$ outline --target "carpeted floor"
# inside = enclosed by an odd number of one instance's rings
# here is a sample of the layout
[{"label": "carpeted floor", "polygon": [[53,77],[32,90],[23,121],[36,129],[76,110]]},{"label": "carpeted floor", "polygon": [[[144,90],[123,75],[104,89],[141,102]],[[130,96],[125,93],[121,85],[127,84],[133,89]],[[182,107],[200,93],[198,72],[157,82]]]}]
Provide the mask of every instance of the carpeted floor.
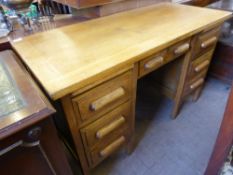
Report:
[{"label": "carpeted floor", "polygon": [[158,96],[153,88],[140,81],[138,85],[138,91],[136,117],[136,141],[137,145],[134,151],[131,155],[127,155],[124,151],[120,151],[104,161],[103,163],[93,170],[93,175],[202,175],[204,172],[206,167],[214,145],[223,115],[229,91],[229,86],[215,79],[209,79],[207,82],[200,99],[196,102],[192,102],[189,100],[184,104],[180,114],[176,120],[172,120],[170,117],[172,106],[172,101],[162,96]]}]

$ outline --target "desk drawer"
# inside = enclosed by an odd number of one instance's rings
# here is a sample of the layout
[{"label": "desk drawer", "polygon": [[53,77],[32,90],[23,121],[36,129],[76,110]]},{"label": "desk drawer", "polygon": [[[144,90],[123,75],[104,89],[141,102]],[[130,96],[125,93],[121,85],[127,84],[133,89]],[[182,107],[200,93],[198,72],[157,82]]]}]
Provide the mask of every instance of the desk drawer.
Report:
[{"label": "desk drawer", "polygon": [[73,103],[75,112],[80,114],[80,122],[83,122],[93,117],[97,118],[98,117],[111,110],[129,99],[132,93],[133,75],[132,71],[129,71],[125,73],[96,87],[77,97],[73,98]]},{"label": "desk drawer", "polygon": [[190,49],[190,39],[186,39],[186,40],[181,41],[174,45],[169,48],[168,53],[168,61],[169,61],[182,55],[186,54]]},{"label": "desk drawer", "polygon": [[147,74],[152,71],[158,68],[164,64],[165,64],[167,55],[167,51],[165,50],[163,51],[162,51],[141,61],[140,60],[139,67],[139,77],[143,76],[143,75]]},{"label": "desk drawer", "polygon": [[207,70],[208,68],[211,61],[211,60],[213,53],[214,50],[213,49],[209,51],[193,61],[191,63],[189,71],[189,76],[187,76],[191,79],[196,76],[201,72],[204,70],[208,71]]},{"label": "desk drawer", "polygon": [[189,49],[190,49],[190,39],[186,39],[186,40],[179,42],[170,47],[168,50],[164,50],[158,53],[143,60],[139,62],[139,77],[141,77],[157,69],[163,65],[182,55],[186,54]]},{"label": "desk drawer", "polygon": [[96,145],[105,143],[107,141],[113,137],[122,135],[125,132],[129,129],[129,126],[132,119],[131,112],[131,103],[132,102],[128,101],[112,111],[86,127],[82,129],[81,130],[81,135],[85,146],[86,146],[91,150]]},{"label": "desk drawer", "polygon": [[195,59],[196,58],[200,55],[204,53],[210,49],[214,47],[217,42],[220,31],[220,27],[216,27],[216,28],[211,29],[207,31],[205,31],[201,33],[197,36],[197,41],[195,45],[195,49],[194,56],[193,58]]},{"label": "desk drawer", "polygon": [[204,83],[207,70],[206,68],[205,70],[201,70],[203,71],[201,72],[196,76],[192,79],[186,83],[184,90],[183,96],[185,96],[191,93],[195,90],[203,85]]},{"label": "desk drawer", "polygon": [[123,146],[124,146],[127,141],[127,134],[122,134],[124,135],[119,135],[121,136],[111,138],[111,139],[107,144],[103,145],[102,145],[89,153],[89,163],[91,167],[94,167],[99,163],[110,155],[118,150]]}]

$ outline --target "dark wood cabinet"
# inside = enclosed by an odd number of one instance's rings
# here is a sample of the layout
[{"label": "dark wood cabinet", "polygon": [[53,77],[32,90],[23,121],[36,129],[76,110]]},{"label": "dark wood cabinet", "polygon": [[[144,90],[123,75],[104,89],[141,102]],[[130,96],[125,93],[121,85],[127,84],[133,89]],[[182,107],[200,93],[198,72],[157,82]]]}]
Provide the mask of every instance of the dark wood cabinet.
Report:
[{"label": "dark wood cabinet", "polygon": [[218,1],[219,0],[187,0],[183,2],[185,3],[183,4],[188,4],[198,6],[205,6],[211,3]]},{"label": "dark wood cabinet", "polygon": [[[23,175],[30,174],[35,174],[42,175],[40,174],[52,175],[53,173],[46,162],[46,161],[38,147],[32,147],[28,148],[24,147],[18,147],[8,153],[1,158],[1,166],[0,164],[2,174],[15,175],[16,171],[19,174]],[[20,163],[20,165],[13,168],[9,168],[9,165],[18,165],[19,163],[20,162],[28,162],[28,165],[26,166],[22,166]]]},{"label": "dark wood cabinet", "polygon": [[72,7],[75,8],[79,9],[80,8],[85,8],[90,7],[97,6],[109,3],[113,3],[121,1],[124,1],[122,0],[53,0],[59,3],[61,3]]},{"label": "dark wood cabinet", "polygon": [[30,174],[37,175],[50,175],[54,174],[61,175],[71,175],[72,173],[56,131],[51,116],[55,111],[46,98],[42,94],[18,60],[15,54],[11,51],[0,52],[0,165],[1,175],[26,175]]},{"label": "dark wood cabinet", "polygon": [[213,151],[211,156],[206,170],[205,175],[215,175],[219,174],[219,172],[225,160],[226,160],[233,143],[233,97],[233,85],[229,96],[227,104],[224,115],[219,132],[215,144]]},{"label": "dark wood cabinet", "polygon": [[61,174],[59,175],[67,174],[71,174],[69,167],[66,161],[66,158],[63,152],[60,141],[57,136],[57,134],[54,126],[52,120],[48,118],[29,127],[1,141],[0,148],[0,167],[2,175],[26,175],[30,174],[37,175],[48,175]]},{"label": "dark wood cabinet", "polygon": [[88,7],[93,6],[100,5],[108,3],[118,2],[119,1],[124,1],[122,0],[75,0],[79,2],[79,7]]}]

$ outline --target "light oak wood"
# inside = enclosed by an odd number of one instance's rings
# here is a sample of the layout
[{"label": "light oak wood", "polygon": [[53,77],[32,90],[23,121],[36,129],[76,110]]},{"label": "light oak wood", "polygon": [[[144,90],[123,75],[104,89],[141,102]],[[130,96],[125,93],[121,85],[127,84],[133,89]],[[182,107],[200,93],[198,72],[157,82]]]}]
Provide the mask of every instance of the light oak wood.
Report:
[{"label": "light oak wood", "polygon": [[191,40],[191,49],[183,56],[177,59],[183,59],[183,61],[176,61],[163,70],[162,71],[162,75],[160,75],[160,81],[159,86],[163,93],[167,96],[174,100],[174,106],[172,116],[175,117],[178,115],[180,107],[185,97],[193,92],[193,100],[197,100],[200,95],[203,86],[199,86],[198,88],[190,89],[190,85],[196,81],[197,81],[197,78],[204,78],[207,72],[209,65],[207,62],[210,62],[215,46],[216,42],[209,45],[204,49],[201,48],[201,43],[207,41],[213,37],[217,37],[220,27],[218,26],[209,27],[193,37]]},{"label": "light oak wood", "polygon": [[202,43],[201,45],[201,49],[202,48],[204,49],[216,43],[217,41],[217,37],[215,36],[211,38],[210,38]]},{"label": "light oak wood", "polygon": [[129,131],[128,136],[129,134],[129,140],[126,146],[127,150],[127,153],[130,154],[133,152],[135,145],[135,121],[136,105],[137,89],[137,83],[139,68],[139,63],[136,63],[134,66],[132,73],[133,73],[132,82],[132,96],[131,101],[132,99],[131,106],[131,117],[132,115],[131,122],[129,124]]},{"label": "light oak wood", "polygon": [[[153,71],[166,64],[170,62],[176,58],[185,54],[189,49],[190,38],[183,40],[176,43],[169,47],[165,50],[159,52],[154,55],[147,58],[141,61],[140,62],[139,77],[137,78],[140,78],[145,75]],[[149,68],[146,68],[146,64],[147,66]],[[162,56],[163,58],[163,59],[161,58]]]},{"label": "light oak wood", "polygon": [[90,152],[90,159],[92,167],[94,167],[102,161],[106,159],[107,157],[121,148],[122,148],[126,145],[128,138],[128,136],[124,134],[110,139],[109,138],[109,142],[104,145],[102,145],[94,150]]},{"label": "light oak wood", "polygon": [[204,85],[202,84],[201,86],[196,89],[192,96],[192,101],[195,102],[197,101],[201,94],[202,90],[202,89]]},{"label": "light oak wood", "polygon": [[[181,104],[182,104],[183,100],[183,92],[185,88],[186,78],[187,75],[189,70],[188,70],[190,62],[192,57],[191,57],[193,49],[193,48],[190,50],[183,56],[182,65],[178,65],[178,70],[181,66],[181,70],[176,71],[174,71],[178,73],[179,80],[175,83],[178,85],[175,85],[175,91],[171,92],[175,95],[171,95],[174,96],[174,106],[172,112],[172,118],[176,118],[179,112]],[[191,41],[191,45],[193,45],[195,44],[195,40],[194,37]],[[169,78],[172,79],[170,78],[178,75],[173,75]],[[177,69],[176,67],[175,69]]]},{"label": "light oak wood", "polygon": [[128,66],[127,66],[122,69],[115,71],[114,74],[108,74],[100,80],[98,80],[80,89],[78,89],[72,93],[72,97],[75,97],[97,86],[98,85],[103,83],[118,76],[119,75],[120,75],[128,71],[133,69],[134,67],[134,65],[130,65]]},{"label": "light oak wood", "polygon": [[[131,126],[133,123],[134,117],[131,112],[132,110],[131,106],[132,104],[132,100],[121,105],[120,106],[109,113],[103,116],[99,119],[93,122],[82,129],[81,128],[80,132],[82,136],[82,141],[89,164],[89,169],[92,169],[102,161],[108,157],[109,156],[101,157],[98,153],[105,148],[121,136],[125,136],[125,144],[123,145],[127,146],[131,143],[132,131]],[[124,116],[125,120],[123,124],[100,139],[96,138],[96,133],[102,128],[109,125],[110,124],[114,121],[118,119],[120,115]]]},{"label": "light oak wood", "polygon": [[168,48],[167,62],[169,62],[177,58],[186,54],[190,49],[190,42],[191,38],[189,37],[187,37],[187,38],[181,41],[176,42],[175,44]]},{"label": "light oak wood", "polygon": [[82,123],[88,122],[92,118],[97,118],[121,104],[131,98],[132,84],[132,79],[133,75],[132,70],[126,72],[121,75],[114,78],[105,82],[98,86],[88,91],[73,98],[72,102],[73,100],[74,109],[76,113],[80,113],[80,118],[78,118],[79,122]]},{"label": "light oak wood", "polygon": [[130,114],[132,114],[130,110],[131,108],[131,101],[128,101],[110,112],[106,114],[97,120],[88,125],[83,128],[79,129],[82,136],[82,139],[87,151],[91,151],[97,147],[101,146],[106,144],[107,141],[113,137],[118,137],[126,132],[129,132],[131,121],[133,120],[133,116]]},{"label": "light oak wood", "polygon": [[85,175],[89,175],[89,165],[87,156],[86,156],[84,147],[79,130],[77,118],[77,113],[76,115],[73,109],[72,100],[73,99],[69,96],[66,96],[61,99],[62,104],[66,117],[68,124],[75,146],[80,162],[82,169],[83,174]]},{"label": "light oak wood", "polygon": [[100,155],[101,157],[105,157],[111,154],[112,153],[118,148],[125,142],[125,138],[126,137],[122,136],[115,141],[102,150],[100,151]]},{"label": "light oak wood", "polygon": [[[196,93],[196,91],[198,91],[200,95],[201,91],[201,90],[203,86],[206,75],[208,69],[207,68],[197,74],[194,78],[190,79],[187,79],[185,82],[184,91],[183,89],[182,96],[182,101],[183,101],[185,97],[189,95],[193,95],[199,97],[199,95],[194,93]],[[203,78],[203,82],[201,83],[200,83],[202,80]],[[193,97],[193,98],[197,100],[197,99]]]},{"label": "light oak wood", "polygon": [[164,57],[163,56],[159,56],[157,57],[156,57],[152,59],[149,61],[144,65],[145,69],[151,69],[155,67],[157,67],[163,63],[164,61]]},{"label": "light oak wood", "polygon": [[[199,53],[198,52],[194,52],[193,55],[193,59],[196,59],[198,54],[202,54],[204,55],[202,56],[205,60],[204,56],[205,57],[211,61],[217,42],[220,32],[221,26],[217,26],[213,28],[208,28],[204,30],[199,38],[198,37],[197,43],[200,42],[202,42],[201,47],[204,42],[208,41],[206,42],[208,43],[203,45],[205,45],[205,48],[202,47],[202,50],[199,50]],[[197,101],[201,94],[203,86],[203,84],[202,84],[194,91],[192,99],[193,101]],[[206,74],[208,70],[209,66],[210,65],[205,65],[206,69],[204,68],[200,71],[198,72],[203,72]],[[201,58],[199,59],[200,61],[201,59]],[[216,37],[216,41],[215,39]],[[211,39],[212,38],[214,39]],[[208,53],[205,53],[206,52]]]},{"label": "light oak wood", "polygon": [[104,96],[99,99],[98,99],[90,104],[90,109],[94,111],[96,111],[102,108],[110,103],[111,103],[120,98],[124,96],[125,94],[125,90],[121,87],[119,87],[119,88]]},{"label": "light oak wood", "polygon": [[165,64],[167,60],[166,61],[167,57],[167,50],[163,50],[163,51],[157,53],[139,62],[139,73],[138,78],[139,78],[149,73]]},{"label": "light oak wood", "polygon": [[210,64],[210,61],[209,60],[205,60],[205,61],[201,63],[201,64],[196,67],[195,66],[195,70],[194,68],[195,72],[197,72],[197,73],[201,71],[205,68]]},{"label": "light oak wood", "polygon": [[[89,170],[93,168],[97,165],[107,157],[100,157],[99,152],[113,142],[122,135],[125,137],[125,146],[131,145],[131,141],[134,130],[134,108],[135,102],[133,102],[136,90],[134,90],[137,78],[137,74],[134,69],[132,69],[119,75],[116,73],[115,77],[101,84],[74,97],[72,94],[62,99],[63,107],[66,113],[67,118],[73,138],[76,144],[75,147],[77,151],[82,163],[82,166],[84,174],[89,174]],[[96,111],[93,111],[88,108],[93,100],[94,99],[98,99],[106,94],[112,93],[114,89],[118,89],[120,87],[124,87],[126,94],[123,98],[105,106]],[[125,121],[119,126],[109,132],[110,133],[101,132],[104,133],[100,139],[96,137],[96,133],[102,129],[108,126],[120,117],[120,116],[124,116]],[[81,113],[82,107],[77,104],[79,101],[83,102],[89,111],[85,113]],[[84,122],[81,118],[82,114],[85,119]],[[69,104],[71,100],[73,104]],[[95,114],[89,114],[93,112]],[[126,102],[124,101],[130,99]]]},{"label": "light oak wood", "polygon": [[197,81],[190,85],[190,89],[192,90],[195,89],[204,83],[204,78],[201,78],[197,80]]},{"label": "light oak wood", "polygon": [[217,42],[218,37],[220,33],[220,26],[216,26],[214,27],[213,27],[200,33],[197,37],[196,45],[194,46],[195,50],[194,54],[193,55],[193,59],[197,58],[198,57],[206,52],[210,49],[214,47]]},{"label": "light oak wood", "polygon": [[175,49],[174,52],[176,55],[180,55],[183,54],[188,51],[190,47],[189,43],[186,43],[182,45]]},{"label": "light oak wood", "polygon": [[212,47],[212,49],[208,51],[199,57],[192,61],[189,69],[189,73],[188,78],[191,79],[195,77],[195,76],[199,74],[197,73],[204,71],[202,70],[207,70],[211,61],[214,50],[214,47]]},{"label": "light oak wood", "polygon": [[191,36],[201,31],[207,27],[212,25],[221,23],[230,17],[232,13],[221,11],[168,3],[161,3],[161,4],[112,15],[110,16],[60,28],[26,37],[19,41],[11,44],[42,85],[47,92],[53,99],[57,99],[95,82],[95,81],[100,80],[108,74],[112,74],[117,70],[134,63],[170,46],[175,43]]},{"label": "light oak wood", "polygon": [[[161,4],[118,14],[42,33],[27,37],[16,43],[11,44],[53,100],[62,98],[62,103],[77,152],[85,175],[108,156],[125,144],[131,153],[134,143],[133,138],[135,128],[135,111],[137,78],[147,74],[166,64],[181,60],[174,67],[177,73],[168,78],[175,80],[174,88],[171,92],[175,103],[172,116],[177,116],[181,104],[185,96],[193,92],[201,89],[208,67],[202,62],[209,59],[199,59],[204,54],[213,49],[215,43],[210,39],[218,36],[218,26],[232,15],[228,12],[199,8],[167,3]],[[190,79],[190,68],[194,73]],[[205,43],[206,48],[200,48]],[[195,72],[196,67],[201,71]]]},{"label": "light oak wood", "polygon": [[102,138],[110,133],[120,126],[125,123],[125,118],[124,116],[120,116],[117,120],[113,121],[109,125],[104,127],[105,128],[102,128],[98,131],[96,132],[96,136],[98,139],[102,139]]}]

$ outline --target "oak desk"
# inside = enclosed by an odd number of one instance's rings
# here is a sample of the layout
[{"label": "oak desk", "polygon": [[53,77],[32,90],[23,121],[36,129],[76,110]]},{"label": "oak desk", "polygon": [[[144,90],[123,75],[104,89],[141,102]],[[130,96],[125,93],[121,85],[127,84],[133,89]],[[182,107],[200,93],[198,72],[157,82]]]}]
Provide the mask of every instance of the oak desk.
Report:
[{"label": "oak desk", "polygon": [[168,3],[162,3],[157,5],[121,13],[65,27],[23,38],[23,41],[11,44],[15,50],[53,100],[61,100],[75,145],[77,153],[81,162],[84,174],[88,174],[89,170],[95,166],[123,145],[131,143],[134,130],[134,119],[136,95],[137,79],[161,67],[166,64],[178,60],[182,60],[163,72],[165,80],[160,85],[164,87],[164,92],[174,100],[173,117],[177,115],[179,107],[185,96],[194,93],[194,99],[198,98],[214,50],[221,24],[232,15],[228,12]]}]

